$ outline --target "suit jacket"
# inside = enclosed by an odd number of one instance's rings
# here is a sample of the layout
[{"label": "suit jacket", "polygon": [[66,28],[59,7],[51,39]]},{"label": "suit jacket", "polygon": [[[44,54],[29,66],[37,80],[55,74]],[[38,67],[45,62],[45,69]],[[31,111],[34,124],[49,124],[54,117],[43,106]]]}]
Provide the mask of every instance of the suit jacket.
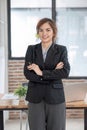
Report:
[{"label": "suit jacket", "polygon": [[[28,102],[38,103],[44,100],[48,103],[54,104],[59,103],[61,103],[65,101],[64,91],[63,86],[62,80],[63,78],[67,78],[69,75],[70,70],[70,66],[68,60],[67,54],[67,50],[65,46],[60,45],[53,43],[49,49],[46,57],[45,61],[44,63],[43,57],[41,43],[38,44],[34,45],[32,45],[28,46],[28,47],[25,58],[24,72],[25,78],[29,80],[28,87],[27,95],[26,96],[26,100],[30,101]],[[39,76],[33,71],[28,70],[27,67],[30,61],[31,64],[32,62],[38,65],[39,65],[40,69],[42,70],[43,74],[42,76]],[[64,63],[64,67],[61,69],[55,69],[56,65],[61,61]]]}]

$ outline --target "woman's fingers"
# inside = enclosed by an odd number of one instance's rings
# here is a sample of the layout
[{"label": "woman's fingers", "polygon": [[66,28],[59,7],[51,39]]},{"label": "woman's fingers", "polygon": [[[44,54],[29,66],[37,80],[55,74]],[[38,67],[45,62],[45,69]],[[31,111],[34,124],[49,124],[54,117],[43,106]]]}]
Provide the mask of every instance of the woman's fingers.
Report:
[{"label": "woman's fingers", "polygon": [[64,65],[64,63],[63,62],[59,62],[56,67],[56,69],[62,69]]},{"label": "woman's fingers", "polygon": [[27,69],[32,70],[33,69],[32,64],[26,67],[29,68]]},{"label": "woman's fingers", "polygon": [[33,63],[30,65],[26,67],[30,70],[35,70],[39,68],[38,65],[37,65]]}]

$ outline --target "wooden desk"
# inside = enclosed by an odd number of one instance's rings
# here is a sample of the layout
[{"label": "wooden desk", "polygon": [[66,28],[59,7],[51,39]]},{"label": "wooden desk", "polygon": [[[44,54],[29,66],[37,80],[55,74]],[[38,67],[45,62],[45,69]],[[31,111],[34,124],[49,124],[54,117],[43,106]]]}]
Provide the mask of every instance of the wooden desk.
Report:
[{"label": "wooden desk", "polygon": [[[3,119],[4,121],[3,117],[4,119],[3,112],[5,110],[27,110],[28,109],[27,104],[26,106],[24,102],[20,102],[19,105],[14,105],[12,104],[12,100],[0,100],[0,130],[4,130],[4,126]],[[66,103],[66,109],[84,109],[84,130],[87,130],[87,104],[84,103],[84,101],[72,101],[74,102],[70,102]],[[3,96],[1,95],[0,95],[1,98]]]},{"label": "wooden desk", "polygon": [[12,99],[1,100],[1,97],[4,95],[0,94],[0,130],[4,130],[4,117],[3,113],[6,109],[6,111],[9,110],[27,110],[28,107],[27,106],[24,101],[20,101],[19,104],[20,105],[13,105],[13,99],[11,100]]},{"label": "wooden desk", "polygon": [[70,102],[66,103],[66,109],[84,109],[84,130],[87,130],[87,104],[84,103],[84,101],[72,101],[74,102]]}]

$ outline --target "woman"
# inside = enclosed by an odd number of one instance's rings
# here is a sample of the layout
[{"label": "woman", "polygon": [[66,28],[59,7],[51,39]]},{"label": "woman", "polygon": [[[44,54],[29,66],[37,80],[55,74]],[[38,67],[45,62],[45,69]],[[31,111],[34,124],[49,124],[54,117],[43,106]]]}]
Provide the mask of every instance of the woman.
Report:
[{"label": "woman", "polygon": [[40,43],[32,46],[31,45],[29,46],[28,47],[25,58],[24,73],[25,77],[29,80],[27,93],[26,98],[29,102],[29,106],[28,110],[29,114],[29,124],[30,130],[65,130],[65,121],[66,117],[65,106],[65,98],[64,93],[62,80],[63,78],[67,78],[69,74],[70,68],[69,61],[68,63],[67,51],[66,47],[61,45],[55,44],[55,40],[57,35],[57,29],[56,25],[54,21],[48,18],[42,18],[38,23],[36,27],[37,33],[41,41]]}]

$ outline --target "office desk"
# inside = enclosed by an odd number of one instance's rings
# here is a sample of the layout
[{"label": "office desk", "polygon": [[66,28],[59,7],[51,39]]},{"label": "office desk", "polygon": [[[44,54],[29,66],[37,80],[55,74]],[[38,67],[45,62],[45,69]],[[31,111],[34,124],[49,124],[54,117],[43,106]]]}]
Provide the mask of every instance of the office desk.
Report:
[{"label": "office desk", "polygon": [[9,99],[1,100],[1,99],[3,95],[4,94],[0,94],[0,130],[4,130],[4,117],[3,113],[6,109],[6,111],[9,110],[7,111],[14,110],[27,110],[27,106],[24,101],[20,101],[19,104],[20,105],[13,105],[13,99]]},{"label": "office desk", "polygon": [[[12,102],[14,100],[8,100],[10,99],[6,100],[0,100],[0,130],[4,130],[4,124],[3,119],[4,121],[3,111],[6,110],[27,110],[28,106],[27,108],[27,104],[26,106],[24,102],[20,102],[19,105],[13,105]],[[66,105],[66,109],[84,109],[84,130],[87,130],[87,104],[84,103],[84,101],[75,101],[71,102],[67,102]],[[3,95],[0,95],[0,99],[2,96]]]},{"label": "office desk", "polygon": [[84,103],[84,101],[74,101],[70,102],[67,102],[66,105],[66,109],[84,109],[84,130],[87,130],[87,104]]}]

